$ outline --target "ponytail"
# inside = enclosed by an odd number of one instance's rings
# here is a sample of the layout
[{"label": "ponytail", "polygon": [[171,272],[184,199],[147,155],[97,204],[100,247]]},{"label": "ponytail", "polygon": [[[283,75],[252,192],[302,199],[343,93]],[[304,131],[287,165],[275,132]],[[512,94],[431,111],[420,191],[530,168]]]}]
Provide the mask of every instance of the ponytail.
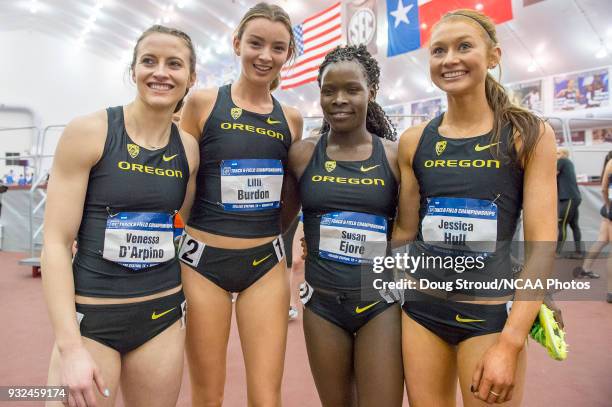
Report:
[{"label": "ponytail", "polygon": [[[488,73],[485,82],[485,92],[488,104],[494,113],[492,142],[495,143],[500,141],[502,131],[507,125],[511,126],[513,134],[511,140],[516,141],[516,137],[521,136],[521,141],[520,146],[516,152],[517,161],[525,165],[529,160],[539,140],[541,132],[541,128],[544,122],[541,118],[537,116],[525,109],[512,104],[504,88],[492,75]],[[516,143],[512,143],[507,147],[511,150],[515,148]]]}]

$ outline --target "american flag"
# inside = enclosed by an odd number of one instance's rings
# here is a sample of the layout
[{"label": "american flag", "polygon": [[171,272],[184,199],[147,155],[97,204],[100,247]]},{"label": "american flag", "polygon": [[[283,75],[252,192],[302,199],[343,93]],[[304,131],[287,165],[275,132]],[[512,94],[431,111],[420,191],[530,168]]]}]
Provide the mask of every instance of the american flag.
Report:
[{"label": "american flag", "polygon": [[300,24],[293,27],[296,44],[298,52],[295,59],[290,65],[283,68],[281,72],[281,89],[291,89],[316,80],[318,73],[318,69],[326,54],[337,46],[341,44],[342,37],[341,16],[341,1],[306,19]]}]

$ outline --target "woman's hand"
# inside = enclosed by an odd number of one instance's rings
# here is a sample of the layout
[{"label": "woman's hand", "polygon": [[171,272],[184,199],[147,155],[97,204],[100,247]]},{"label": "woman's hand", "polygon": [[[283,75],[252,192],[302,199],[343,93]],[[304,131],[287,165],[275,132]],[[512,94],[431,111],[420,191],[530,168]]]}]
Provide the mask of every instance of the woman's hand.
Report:
[{"label": "woman's hand", "polygon": [[305,237],[303,237],[300,239],[300,243],[302,248],[302,252],[301,256],[302,260],[305,260],[307,256],[307,245],[306,247]]},{"label": "woman's hand", "polygon": [[500,404],[512,399],[518,356],[521,350],[514,345],[498,340],[495,344],[488,349],[477,364],[472,380],[472,384],[471,389],[475,397],[490,404],[496,403]]},{"label": "woman's hand", "polygon": [[110,392],[106,387],[100,371],[90,354],[83,345],[79,345],[60,352],[61,363],[60,361],[62,382],[62,386],[67,386],[69,391],[68,401],[63,404],[73,407],[94,407],[97,405],[94,390],[94,383],[99,392],[105,397],[110,397]]}]

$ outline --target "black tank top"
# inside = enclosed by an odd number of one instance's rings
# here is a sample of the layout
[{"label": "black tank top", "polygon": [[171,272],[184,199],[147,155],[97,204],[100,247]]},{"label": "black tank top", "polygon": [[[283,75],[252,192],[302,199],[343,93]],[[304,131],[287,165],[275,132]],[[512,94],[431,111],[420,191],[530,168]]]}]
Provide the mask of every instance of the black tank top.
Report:
[{"label": "black tank top", "polygon": [[108,130],[102,157],[90,171],[81,224],[78,234],[78,251],[73,263],[76,294],[98,297],[127,297],[144,296],[172,288],[180,284],[180,268],[174,252],[172,223],[174,214],[182,206],[189,176],[189,166],[178,129],[173,123],[169,143],[162,149],[151,151],[137,145],[132,141],[126,131],[122,106],[107,108]]},{"label": "black tank top", "polygon": [[231,84],[219,88],[215,105],[203,129],[200,144],[200,165],[197,180],[197,190],[188,225],[197,229],[224,236],[251,238],[274,236],[280,234],[280,198],[283,176],[287,166],[288,150],[291,144],[291,135],[288,124],[279,102],[273,97],[273,111],[269,114],[260,114],[247,111],[236,106],[231,99]]},{"label": "black tank top", "polygon": [[304,230],[308,251],[305,268],[305,279],[315,287],[344,291],[358,290],[361,286],[361,263],[359,259],[363,253],[364,242],[379,241],[385,242],[390,238],[397,205],[398,183],[389,165],[381,139],[373,134],[371,157],[362,161],[339,161],[330,159],[326,153],[328,134],[320,136],[309,163],[299,181],[299,188],[303,212]]},{"label": "black tank top", "polygon": [[[503,129],[499,142],[492,142],[492,133],[474,137],[455,139],[441,136],[438,131],[444,115],[440,115],[429,122],[422,134],[413,161],[413,169],[420,188],[419,230],[417,240],[428,242],[443,242],[463,249],[468,242],[491,242],[490,244],[478,243],[473,244],[478,254],[485,254],[485,268],[480,271],[473,269],[463,273],[447,270],[447,278],[458,278],[485,281],[510,277],[509,246],[515,232],[523,201],[523,170],[517,162],[515,150],[512,141],[512,130],[509,125]],[[490,296],[502,295],[501,291],[458,291],[477,295]]]}]

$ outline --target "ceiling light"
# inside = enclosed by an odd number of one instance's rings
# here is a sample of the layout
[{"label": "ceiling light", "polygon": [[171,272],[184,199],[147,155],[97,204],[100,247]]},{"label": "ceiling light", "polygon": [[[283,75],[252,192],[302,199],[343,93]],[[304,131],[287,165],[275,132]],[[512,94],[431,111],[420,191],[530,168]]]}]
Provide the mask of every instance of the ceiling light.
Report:
[{"label": "ceiling light", "polygon": [[303,8],[301,2],[297,1],[293,1],[285,0],[282,5],[282,7],[288,14],[292,14],[299,11]]},{"label": "ceiling light", "polygon": [[223,54],[229,51],[229,46],[225,38],[221,38],[217,41],[217,45],[215,48],[215,52],[218,54]]},{"label": "ceiling light", "polygon": [[36,14],[39,9],[39,4],[36,0],[32,0],[34,1],[31,1],[29,9],[32,14]]},{"label": "ceiling light", "polygon": [[528,65],[527,70],[529,72],[535,72],[537,69],[537,65],[535,61],[530,61],[532,62]]},{"label": "ceiling light", "polygon": [[171,19],[170,16],[164,16],[163,18],[163,22],[166,24],[170,22]]},{"label": "ceiling light", "polygon": [[185,6],[185,1],[179,1],[177,2],[177,6],[179,9],[183,9]]},{"label": "ceiling light", "polygon": [[608,51],[606,47],[602,44],[601,46],[596,53],[595,56],[597,59],[601,59],[607,57],[608,55]]}]

